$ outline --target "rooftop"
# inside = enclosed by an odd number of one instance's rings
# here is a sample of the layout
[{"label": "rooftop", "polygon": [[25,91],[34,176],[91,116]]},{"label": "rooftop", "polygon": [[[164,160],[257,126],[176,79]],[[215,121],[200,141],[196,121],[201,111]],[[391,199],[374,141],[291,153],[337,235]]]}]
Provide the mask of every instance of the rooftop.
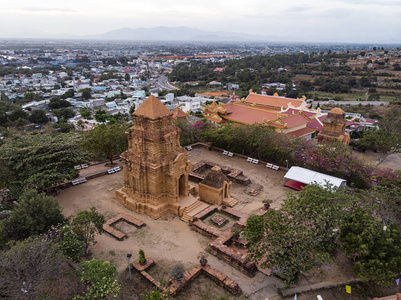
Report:
[{"label": "rooftop", "polygon": [[156,119],[165,116],[172,115],[172,114],[168,108],[163,104],[157,98],[152,95],[146,99],[143,103],[133,114],[135,116],[141,116],[152,119]]}]

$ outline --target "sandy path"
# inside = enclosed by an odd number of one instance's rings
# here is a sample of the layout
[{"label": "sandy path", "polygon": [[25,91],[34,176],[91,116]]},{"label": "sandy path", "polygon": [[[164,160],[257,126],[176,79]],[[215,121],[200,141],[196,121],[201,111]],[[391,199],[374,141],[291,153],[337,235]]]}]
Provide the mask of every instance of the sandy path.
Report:
[{"label": "sandy path", "polygon": [[[105,233],[96,237],[97,244],[90,248],[94,257],[109,260],[115,263],[120,273],[126,270],[126,253],[132,253],[135,259],[139,249],[143,249],[147,255],[155,260],[156,265],[151,273],[158,279],[168,278],[169,272],[174,264],[180,261],[189,269],[198,263],[197,255],[200,251],[204,251],[211,240],[191,230],[187,223],[182,222],[178,217],[172,215],[156,220],[145,215],[141,215],[124,208],[114,197],[116,190],[123,186],[123,171],[113,174],[96,178],[77,186],[60,191],[58,198],[60,204],[63,208],[63,212],[66,216],[74,215],[79,211],[95,206],[107,219],[123,212],[133,216],[145,222],[146,226],[141,229],[137,229],[125,223],[115,225],[129,236],[122,241],[118,241]],[[203,159],[240,169],[254,182],[265,186],[264,191],[256,197],[251,197],[244,193],[245,187],[237,184],[233,188],[233,194],[240,202],[235,208],[247,213],[258,211],[262,206],[262,200],[267,198],[274,199],[275,206],[279,204],[287,189],[282,186],[282,178],[284,171],[274,171],[267,169],[263,166],[251,164],[242,159],[234,158],[226,158],[222,154],[208,151],[203,149],[196,149],[189,153],[189,157],[194,163]],[[277,294],[276,285],[281,285],[280,281],[273,277],[269,277],[259,272],[254,278],[250,278],[212,255],[208,258],[210,265],[223,272],[238,283],[246,295],[253,295],[250,299],[260,299],[261,293],[265,296],[272,296]],[[90,167],[86,172],[92,172]]]},{"label": "sandy path", "polygon": [[242,170],[244,175],[250,178],[253,183],[259,184],[264,187],[263,191],[257,196],[251,196],[244,193],[245,187],[239,184],[233,184],[232,191],[233,197],[237,199],[240,202],[234,208],[248,214],[251,214],[256,212],[263,207],[262,201],[266,199],[273,200],[272,208],[280,207],[282,200],[288,192],[294,192],[294,190],[283,186],[285,182],[284,177],[286,172],[285,168],[281,168],[277,171],[265,167],[265,165],[260,164],[256,165],[248,162],[244,159],[235,157],[228,157],[219,152],[213,151],[209,151],[203,148],[196,148],[188,153],[190,161],[194,164],[202,160],[205,160],[224,165],[237,169]]}]

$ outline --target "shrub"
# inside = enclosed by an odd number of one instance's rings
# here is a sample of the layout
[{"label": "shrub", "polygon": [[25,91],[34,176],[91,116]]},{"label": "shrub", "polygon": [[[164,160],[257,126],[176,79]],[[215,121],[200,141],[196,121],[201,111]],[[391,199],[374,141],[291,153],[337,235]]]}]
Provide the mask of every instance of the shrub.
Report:
[{"label": "shrub", "polygon": [[181,280],[183,278],[185,269],[182,263],[179,263],[175,265],[171,271],[170,275],[175,279],[177,280]]},{"label": "shrub", "polygon": [[139,261],[141,265],[144,265],[146,263],[146,259],[144,251],[141,249],[139,251]]}]

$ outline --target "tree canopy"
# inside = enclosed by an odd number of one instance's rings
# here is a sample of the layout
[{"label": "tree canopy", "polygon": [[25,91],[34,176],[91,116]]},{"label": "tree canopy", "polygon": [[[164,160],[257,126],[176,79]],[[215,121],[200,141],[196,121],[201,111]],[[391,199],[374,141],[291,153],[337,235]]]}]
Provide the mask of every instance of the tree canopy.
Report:
[{"label": "tree canopy", "polygon": [[307,186],[298,194],[288,194],[285,200],[281,210],[269,210],[265,216],[253,216],[248,219],[244,235],[250,243],[249,252],[254,260],[263,262],[263,266],[271,268],[276,273],[286,279],[287,283],[292,282],[300,271],[306,271],[328,260],[330,256],[329,252],[336,247],[336,233],[339,229],[341,220],[346,212],[345,208],[357,200],[346,190],[335,188],[328,184],[324,187],[312,184]]},{"label": "tree canopy", "polygon": [[74,169],[74,166],[86,160],[86,155],[80,151],[81,135],[70,133],[68,134],[44,135],[35,134],[17,135],[10,138],[4,139],[4,143],[0,148],[0,181],[1,187],[6,187],[10,190],[10,194],[15,197],[19,195],[24,188],[44,189],[63,182],[67,179],[73,179],[78,175],[78,171]]},{"label": "tree canopy", "polygon": [[86,290],[82,295],[78,295],[73,298],[77,300],[82,299],[110,299],[111,296],[117,299],[120,288],[121,288],[117,281],[118,280],[113,279],[117,276],[117,270],[115,265],[108,261],[93,259],[89,261],[85,261],[80,264],[81,281],[86,284]]},{"label": "tree canopy", "polygon": [[46,112],[43,110],[39,109],[37,110],[33,110],[30,114],[28,118],[29,120],[30,121],[37,124],[45,124],[49,122],[47,115],[46,117]]},{"label": "tree canopy", "polygon": [[128,145],[127,138],[125,132],[128,127],[128,123],[123,122],[112,124],[102,124],[98,126],[94,129],[86,133],[84,141],[82,145],[83,149],[91,153],[97,157],[107,157],[112,165],[113,161],[113,156],[119,154],[127,149]]},{"label": "tree canopy", "polygon": [[17,243],[9,249],[0,253],[0,297],[12,299],[72,299],[73,295],[77,293],[80,285],[76,274],[68,264],[66,258],[58,249],[57,245],[46,239],[40,237],[38,238],[31,238]]},{"label": "tree canopy", "polygon": [[18,201],[5,224],[5,231],[9,238],[16,239],[23,239],[31,236],[45,233],[53,226],[65,223],[66,220],[61,211],[61,209],[55,197],[47,196],[43,193],[39,193],[35,190],[25,190],[18,199]]},{"label": "tree canopy", "polygon": [[82,238],[85,244],[85,251],[88,255],[89,244],[96,244],[95,237],[96,233],[102,234],[103,230],[103,225],[105,222],[104,216],[97,212],[96,208],[93,207],[89,210],[80,211],[77,216],[73,218],[72,224],[74,231],[78,233]]}]

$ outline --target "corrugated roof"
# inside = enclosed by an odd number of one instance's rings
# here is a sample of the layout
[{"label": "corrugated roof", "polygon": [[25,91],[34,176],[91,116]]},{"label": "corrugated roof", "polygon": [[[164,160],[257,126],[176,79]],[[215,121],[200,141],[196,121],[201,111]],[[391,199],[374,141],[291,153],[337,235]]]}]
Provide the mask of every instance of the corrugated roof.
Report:
[{"label": "corrugated roof", "polygon": [[297,181],[302,183],[309,184],[316,182],[318,185],[325,186],[327,182],[337,187],[344,186],[346,185],[346,180],[332,176],[321,173],[300,167],[295,166],[290,168],[290,170],[285,174],[284,178]]}]

